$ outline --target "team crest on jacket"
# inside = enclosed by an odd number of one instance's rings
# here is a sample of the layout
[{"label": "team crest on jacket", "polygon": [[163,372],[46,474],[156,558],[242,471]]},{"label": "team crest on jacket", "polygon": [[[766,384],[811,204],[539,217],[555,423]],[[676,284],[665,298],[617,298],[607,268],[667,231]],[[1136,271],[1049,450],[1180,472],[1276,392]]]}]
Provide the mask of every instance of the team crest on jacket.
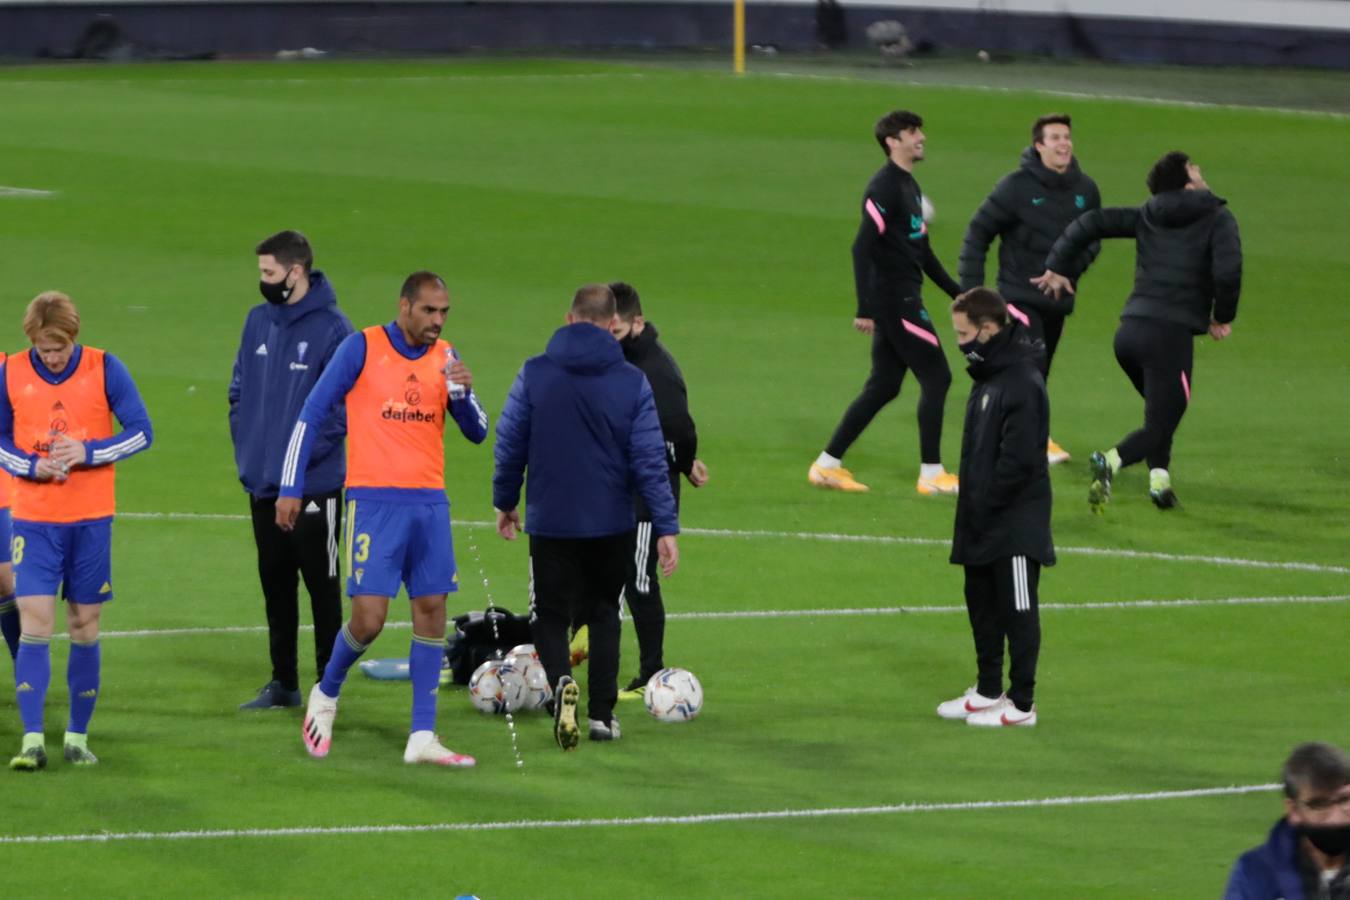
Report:
[{"label": "team crest on jacket", "polygon": [[300,341],[297,345],[297,361],[302,362],[307,351],[309,344],[307,341]]},{"label": "team crest on jacket", "polygon": [[1075,196],[1075,204],[1076,208],[1080,209],[1084,209],[1086,201],[1084,195],[1079,194]]},{"label": "team crest on jacket", "polygon": [[406,403],[411,406],[419,406],[421,397],[421,387],[419,379],[414,374],[410,374],[405,383],[405,391],[404,398]]}]

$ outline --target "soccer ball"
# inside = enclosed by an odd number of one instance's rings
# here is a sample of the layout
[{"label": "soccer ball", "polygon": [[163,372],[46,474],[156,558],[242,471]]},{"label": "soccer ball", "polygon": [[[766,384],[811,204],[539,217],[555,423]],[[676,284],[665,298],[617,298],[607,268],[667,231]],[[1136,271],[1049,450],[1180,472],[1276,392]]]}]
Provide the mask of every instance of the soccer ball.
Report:
[{"label": "soccer ball", "polygon": [[506,660],[511,660],[521,667],[528,665],[531,661],[537,663],[540,661],[538,654],[533,644],[527,643],[514,646],[508,652],[505,657]]},{"label": "soccer ball", "polygon": [[925,195],[921,195],[921,212],[922,218],[925,223],[932,223],[935,218],[935,209],[929,198]]},{"label": "soccer ball", "polygon": [[553,691],[543,666],[537,659],[528,663],[523,669],[524,691],[523,708],[527,710],[542,709],[552,697]]},{"label": "soccer ball", "polygon": [[484,662],[474,671],[469,683],[470,699],[476,708],[485,713],[498,714],[516,710],[522,707],[526,693],[525,680],[521,670],[503,660],[492,659]]},{"label": "soccer ball", "polygon": [[644,691],[644,701],[647,711],[655,718],[664,722],[681,722],[693,719],[700,713],[703,705],[703,691],[700,683],[690,670],[679,668],[664,668],[650,678]]}]

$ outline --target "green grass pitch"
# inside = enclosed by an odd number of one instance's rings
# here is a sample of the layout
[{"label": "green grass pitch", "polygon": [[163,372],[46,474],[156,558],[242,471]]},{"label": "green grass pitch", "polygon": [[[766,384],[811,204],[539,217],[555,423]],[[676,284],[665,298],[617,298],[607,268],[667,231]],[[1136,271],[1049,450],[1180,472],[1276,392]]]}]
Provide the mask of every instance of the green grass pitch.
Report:
[{"label": "green grass pitch", "polygon": [[[8,896],[396,896],[410,890],[498,897],[1215,897],[1236,853],[1261,839],[1280,809],[1276,792],[1145,795],[1270,784],[1294,742],[1349,739],[1345,672],[1350,416],[1342,186],[1350,179],[1350,119],[1329,115],[1056,96],[874,78],[747,77],[606,62],[465,62],[0,69],[0,184],[54,194],[0,193],[0,347],[20,349],[23,304],[42,289],[65,289],[81,306],[84,340],[121,355],[138,381],[156,424],[153,449],[121,466],[114,558],[117,599],[105,612],[104,689],[90,738],[103,763],[88,772],[54,762],[38,777],[4,773],[0,891]],[[245,309],[257,302],[254,242],[287,226],[305,231],[357,327],[391,319],[401,278],[424,266],[446,275],[454,304],[449,328],[495,415],[523,358],[541,350],[577,284],[619,278],[634,282],[685,373],[712,483],[685,496],[681,570],[668,583],[667,661],[698,672],[708,697],[701,719],[669,727],[622,707],[623,741],[559,754],[542,718],[519,720],[520,769],[504,722],[477,714],[460,691],[442,694],[440,730],[449,746],[479,757],[470,773],[404,767],[408,687],[351,676],[328,760],[310,761],[299,742],[300,714],[238,714],[235,709],[268,675],[255,557],[227,436],[225,391]],[[1038,728],[990,735],[937,719],[932,708],[974,678],[959,572],[945,562],[952,504],[916,496],[915,385],[880,415],[848,457],[871,494],[850,497],[810,489],[804,475],[867,373],[866,341],[853,332],[849,253],[862,185],[882,161],[869,132],[879,114],[901,105],[927,118],[929,158],[916,174],[938,210],[932,240],[951,270],[969,213],[1017,159],[1034,116],[1059,108],[1074,114],[1078,155],[1110,205],[1142,202],[1147,166],[1169,148],[1190,151],[1239,217],[1246,251],[1245,294],[1231,341],[1197,343],[1193,405],[1179,432],[1172,475],[1184,507],[1162,515],[1147,500],[1145,471],[1126,472],[1104,519],[1086,511],[1086,457],[1136,426],[1142,406],[1111,358],[1111,337],[1133,268],[1132,246],[1110,245],[1083,283],[1050,386],[1054,435],[1075,457],[1053,472],[1059,565],[1045,574]],[[446,456],[462,582],[453,612],[498,602],[525,607],[526,551],[489,530],[491,452],[452,438]],[[943,331],[954,372],[943,455],[955,466],[967,380]],[[48,716],[49,751],[65,725],[64,644],[57,641]],[[407,610],[398,605],[372,657],[407,654]],[[0,691],[0,747],[17,749],[20,729],[12,694]],[[1158,606],[1103,603],[1276,597],[1277,602]],[[1238,95],[1256,75],[1206,73]],[[693,613],[795,612],[742,619]],[[945,301],[930,289],[929,309],[944,323]],[[1009,806],[1058,797],[1091,802]]]}]

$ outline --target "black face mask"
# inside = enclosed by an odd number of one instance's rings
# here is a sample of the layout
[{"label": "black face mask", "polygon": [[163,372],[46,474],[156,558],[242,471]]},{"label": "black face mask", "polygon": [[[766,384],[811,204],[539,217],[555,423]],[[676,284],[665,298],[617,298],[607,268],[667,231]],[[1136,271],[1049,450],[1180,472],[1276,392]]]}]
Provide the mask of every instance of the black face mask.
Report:
[{"label": "black face mask", "polygon": [[984,361],[987,344],[981,344],[977,338],[966,342],[959,343],[958,348],[968,361],[974,364],[977,364]]},{"label": "black face mask", "polygon": [[1298,827],[1299,833],[1306,838],[1320,851],[1328,856],[1337,857],[1345,855],[1350,849],[1350,824],[1344,825],[1302,825]]},{"label": "black face mask", "polygon": [[283,304],[288,300],[295,287],[287,287],[288,272],[280,282],[269,282],[264,280],[260,281],[260,292],[266,301],[272,304]]}]

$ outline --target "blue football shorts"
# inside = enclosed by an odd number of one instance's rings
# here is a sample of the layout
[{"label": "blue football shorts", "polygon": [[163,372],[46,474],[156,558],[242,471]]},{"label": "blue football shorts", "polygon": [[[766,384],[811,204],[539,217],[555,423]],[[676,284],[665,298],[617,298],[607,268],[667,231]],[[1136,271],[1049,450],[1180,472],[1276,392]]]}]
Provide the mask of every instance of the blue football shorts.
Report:
[{"label": "blue football shorts", "polygon": [[347,596],[369,595],[395,597],[402,583],[410,598],[451,593],[457,590],[458,580],[453,548],[448,503],[403,503],[362,499],[348,501],[346,542],[347,550]]},{"label": "blue football shorts", "polygon": [[12,563],[12,550],[11,546],[13,521],[12,516],[12,509],[8,507],[0,508],[0,564]]},{"label": "blue football shorts", "polygon": [[65,524],[13,520],[10,548],[18,596],[56,596],[60,587],[62,597],[70,602],[82,604],[102,603],[112,599],[111,574],[111,518],[93,521]]}]

